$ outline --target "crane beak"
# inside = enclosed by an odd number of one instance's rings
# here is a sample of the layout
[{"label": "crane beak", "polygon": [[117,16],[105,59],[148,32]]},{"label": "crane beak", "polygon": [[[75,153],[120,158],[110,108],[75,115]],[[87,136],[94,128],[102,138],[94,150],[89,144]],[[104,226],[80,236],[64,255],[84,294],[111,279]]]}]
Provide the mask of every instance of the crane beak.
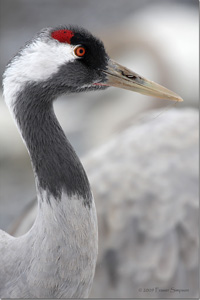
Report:
[{"label": "crane beak", "polygon": [[164,99],[172,100],[180,102],[184,100],[180,97],[180,96],[164,87],[137,74],[137,73],[133,72],[121,65],[110,59],[106,70],[102,70],[103,73],[106,74],[107,81],[104,84],[104,85],[117,87],[129,90],[150,96],[156,97]]}]

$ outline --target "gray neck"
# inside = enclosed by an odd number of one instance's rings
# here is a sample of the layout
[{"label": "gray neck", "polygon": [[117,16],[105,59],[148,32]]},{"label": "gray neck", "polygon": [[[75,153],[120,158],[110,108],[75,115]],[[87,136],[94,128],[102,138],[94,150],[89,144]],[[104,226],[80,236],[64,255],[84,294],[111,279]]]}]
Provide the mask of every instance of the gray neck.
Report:
[{"label": "gray neck", "polygon": [[36,84],[29,84],[19,93],[14,106],[14,113],[23,137],[26,143],[31,159],[34,171],[38,180],[38,188],[46,191],[46,198],[49,202],[52,195],[56,200],[61,200],[62,192],[65,192],[70,197],[75,195],[84,200],[84,206],[90,206],[91,202],[91,193],[88,180],[84,170],[75,152],[66,137],[56,118],[53,109],[53,100],[54,96],[50,95],[50,91],[44,90],[44,87]]}]

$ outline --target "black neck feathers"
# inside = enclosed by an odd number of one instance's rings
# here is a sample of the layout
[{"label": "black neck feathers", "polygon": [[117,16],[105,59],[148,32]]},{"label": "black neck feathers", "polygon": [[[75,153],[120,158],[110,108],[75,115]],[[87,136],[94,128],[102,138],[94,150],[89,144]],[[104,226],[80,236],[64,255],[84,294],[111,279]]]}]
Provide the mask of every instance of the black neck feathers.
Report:
[{"label": "black neck feathers", "polygon": [[53,98],[52,93],[48,93],[44,86],[40,84],[29,84],[18,94],[14,108],[14,113],[30,154],[31,159],[34,171],[38,179],[40,187],[47,192],[47,195],[53,195],[54,198],[60,200],[61,198],[62,191],[66,192],[70,198],[74,195],[84,199],[84,205],[90,206],[91,200],[91,193],[89,183],[87,177],[78,157],[66,137],[54,113],[53,106]]}]

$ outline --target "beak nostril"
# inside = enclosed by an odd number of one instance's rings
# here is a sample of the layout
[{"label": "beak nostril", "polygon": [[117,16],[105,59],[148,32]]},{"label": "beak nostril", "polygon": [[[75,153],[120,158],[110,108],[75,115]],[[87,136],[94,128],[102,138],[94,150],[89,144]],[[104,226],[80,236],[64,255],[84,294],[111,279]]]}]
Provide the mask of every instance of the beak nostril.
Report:
[{"label": "beak nostril", "polygon": [[135,80],[136,78],[137,80],[137,76],[133,75],[126,75],[127,78],[130,78]]},{"label": "beak nostril", "polygon": [[122,71],[121,70],[121,74],[126,77],[131,79],[135,79],[134,80],[138,78],[136,75],[131,75],[133,74],[128,75],[130,74],[126,74]]}]

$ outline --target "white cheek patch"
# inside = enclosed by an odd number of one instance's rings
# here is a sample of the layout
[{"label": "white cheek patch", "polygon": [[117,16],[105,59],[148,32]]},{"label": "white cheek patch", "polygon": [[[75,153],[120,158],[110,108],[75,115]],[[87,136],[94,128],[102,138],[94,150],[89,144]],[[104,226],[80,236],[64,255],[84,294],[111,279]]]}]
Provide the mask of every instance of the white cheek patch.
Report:
[{"label": "white cheek patch", "polygon": [[21,52],[20,56],[16,56],[6,70],[4,74],[3,86],[4,90],[4,95],[7,105],[11,108],[15,100],[15,96],[18,91],[20,91],[27,82],[35,82],[42,81],[46,80],[58,71],[59,67],[67,62],[75,60],[76,58],[74,54],[74,46],[70,45],[66,43],[56,43],[54,41],[47,43],[40,40],[36,40],[35,42],[29,45],[25,48]]}]

